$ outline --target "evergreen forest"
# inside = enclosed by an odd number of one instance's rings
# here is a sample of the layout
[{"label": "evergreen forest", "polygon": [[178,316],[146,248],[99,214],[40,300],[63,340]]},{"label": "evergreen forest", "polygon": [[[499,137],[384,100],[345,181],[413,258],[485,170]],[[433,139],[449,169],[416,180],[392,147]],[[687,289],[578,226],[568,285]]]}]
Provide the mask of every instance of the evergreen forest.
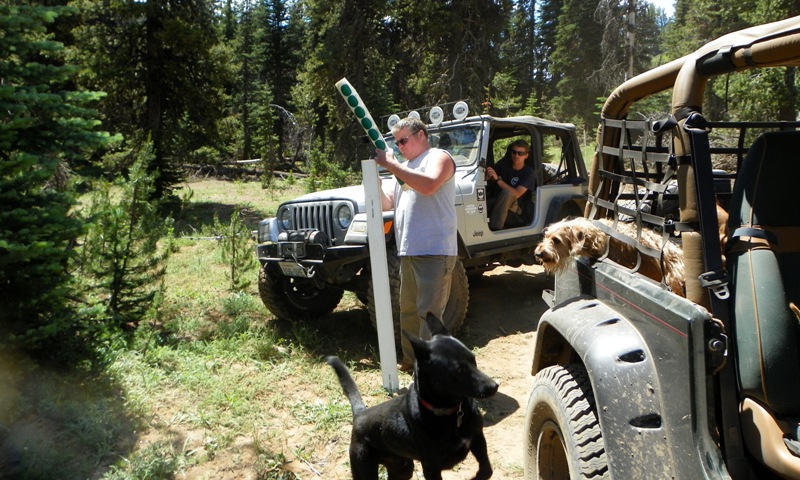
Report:
[{"label": "evergreen forest", "polygon": [[[114,343],[114,332],[130,329],[158,298],[157,280],[170,247],[162,241],[174,227],[169,215],[180,202],[173,190],[191,166],[221,166],[237,160],[258,160],[266,171],[295,170],[319,179],[356,169],[367,151],[357,124],[333,86],[345,76],[359,92],[374,117],[464,99],[473,112],[500,116],[526,114],[574,123],[591,139],[602,99],[627,78],[681,56],[727,32],[800,14],[800,0],[677,0],[671,16],[643,0],[32,0],[0,2],[0,337],[2,345],[51,355],[73,343],[78,346]],[[711,85],[709,103],[720,119],[796,118],[799,104],[797,75],[793,68],[743,83]],[[757,101],[737,102],[736,89],[752,89],[753,81],[760,86]],[[655,110],[636,113],[649,117],[666,113]],[[91,202],[78,204],[90,192]]]}]

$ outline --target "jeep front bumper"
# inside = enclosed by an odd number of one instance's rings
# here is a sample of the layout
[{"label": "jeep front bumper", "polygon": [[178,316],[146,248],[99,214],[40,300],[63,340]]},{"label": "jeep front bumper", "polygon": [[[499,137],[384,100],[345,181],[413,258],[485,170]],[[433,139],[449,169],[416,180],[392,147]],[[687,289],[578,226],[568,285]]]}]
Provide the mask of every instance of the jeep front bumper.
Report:
[{"label": "jeep front bumper", "polygon": [[262,266],[272,263],[280,267],[284,275],[294,277],[310,278],[319,272],[330,283],[338,283],[335,278],[344,267],[356,263],[360,264],[367,261],[369,257],[368,247],[364,245],[352,245],[330,246],[320,243],[315,243],[309,232],[300,232],[303,238],[298,235],[289,235],[290,240],[280,240],[276,242],[266,242],[256,246],[256,254]]}]

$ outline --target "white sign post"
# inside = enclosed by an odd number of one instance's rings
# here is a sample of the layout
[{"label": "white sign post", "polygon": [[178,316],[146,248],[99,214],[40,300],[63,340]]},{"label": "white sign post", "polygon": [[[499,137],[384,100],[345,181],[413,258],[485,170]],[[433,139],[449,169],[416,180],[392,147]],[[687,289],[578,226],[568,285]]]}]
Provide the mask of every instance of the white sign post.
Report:
[{"label": "white sign post", "polygon": [[366,196],[367,230],[368,236],[378,338],[379,354],[384,388],[393,393],[399,389],[399,381],[397,367],[391,297],[390,291],[382,206],[377,166],[374,160],[364,160],[362,164],[363,183]]},{"label": "white sign post", "polygon": [[[367,227],[379,345],[379,353],[384,387],[392,394],[399,389],[391,300],[388,273],[382,205],[377,165],[374,160],[362,161],[362,173],[366,199]],[[387,146],[368,110],[358,94],[345,77],[334,85],[355,116],[375,147],[380,150],[386,150]]]}]

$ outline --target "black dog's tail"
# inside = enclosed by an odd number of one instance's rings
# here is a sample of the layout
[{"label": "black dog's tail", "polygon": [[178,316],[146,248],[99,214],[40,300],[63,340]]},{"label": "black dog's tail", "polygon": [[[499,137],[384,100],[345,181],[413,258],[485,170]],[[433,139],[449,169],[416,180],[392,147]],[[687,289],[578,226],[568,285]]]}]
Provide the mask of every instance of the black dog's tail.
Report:
[{"label": "black dog's tail", "polygon": [[341,386],[350,403],[352,411],[354,416],[360,412],[366,409],[357,386],[351,375],[346,367],[338,357],[334,356],[326,356],[326,362],[335,370]]}]

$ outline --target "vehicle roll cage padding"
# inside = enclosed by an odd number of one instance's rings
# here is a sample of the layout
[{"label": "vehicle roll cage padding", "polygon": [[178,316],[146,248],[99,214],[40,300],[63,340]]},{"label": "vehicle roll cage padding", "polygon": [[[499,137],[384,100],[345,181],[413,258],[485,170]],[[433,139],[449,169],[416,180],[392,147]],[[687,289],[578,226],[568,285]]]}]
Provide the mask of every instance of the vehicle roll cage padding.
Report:
[{"label": "vehicle roll cage padding", "polygon": [[[601,111],[602,119],[626,119],[629,109],[636,101],[673,87],[672,114],[679,119],[686,110],[702,113],[702,98],[707,77],[712,74],[710,70],[713,64],[713,72],[729,72],[763,66],[790,65],[799,66],[796,53],[800,48],[800,16],[750,28],[723,36],[705,45],[695,52],[648,71],[630,79],[615,89],[608,97]],[[589,192],[595,192],[599,181],[595,170],[602,165],[607,170],[614,170],[607,163],[613,160],[599,149],[595,154],[590,175]],[[675,154],[679,157],[688,153],[688,145],[676,141]],[[609,145],[618,143],[619,138],[614,133],[606,136]],[[597,145],[602,145],[602,123],[597,132]],[[681,79],[677,77],[686,66]],[[717,55],[717,51],[728,52]],[[728,66],[724,71],[720,65]]]}]

